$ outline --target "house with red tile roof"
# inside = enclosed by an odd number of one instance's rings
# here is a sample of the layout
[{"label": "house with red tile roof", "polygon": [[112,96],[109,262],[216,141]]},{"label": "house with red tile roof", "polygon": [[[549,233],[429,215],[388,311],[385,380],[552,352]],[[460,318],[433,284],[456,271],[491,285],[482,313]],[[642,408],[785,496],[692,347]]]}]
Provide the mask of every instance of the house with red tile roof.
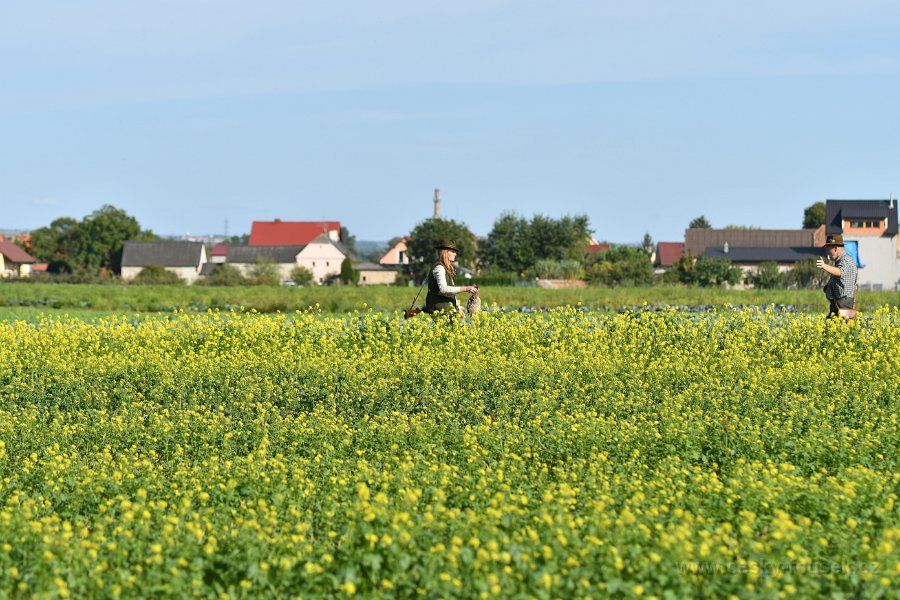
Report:
[{"label": "house with red tile roof", "polygon": [[684,253],[685,244],[682,242],[658,242],[655,254],[654,266],[657,274],[661,273],[672,267],[676,259]]},{"label": "house with red tile roof", "polygon": [[210,263],[225,263],[228,249],[228,244],[220,243],[213,246],[210,252]]},{"label": "house with red tile roof", "polygon": [[279,219],[271,221],[253,221],[249,239],[249,246],[298,246],[310,244],[314,240],[323,234],[335,242],[340,242],[340,230],[341,226],[339,221],[283,221]]},{"label": "house with red tile roof", "polygon": [[8,240],[2,240],[0,243],[0,277],[6,278],[13,277],[25,277],[29,276],[33,265],[37,262],[35,258],[30,255],[14,243]]}]

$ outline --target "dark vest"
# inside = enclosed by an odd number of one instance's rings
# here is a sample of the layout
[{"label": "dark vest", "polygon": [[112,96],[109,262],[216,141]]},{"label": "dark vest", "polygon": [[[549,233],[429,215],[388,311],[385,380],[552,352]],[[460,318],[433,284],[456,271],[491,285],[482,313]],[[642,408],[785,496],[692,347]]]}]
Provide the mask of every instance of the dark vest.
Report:
[{"label": "dark vest", "polygon": [[[429,271],[427,279],[428,291],[426,298],[425,312],[432,313],[438,310],[455,310],[457,305],[455,295],[442,295],[439,290],[437,281],[434,275],[434,267],[441,263],[435,263]],[[446,273],[447,284],[451,286],[455,285],[449,273]]]}]

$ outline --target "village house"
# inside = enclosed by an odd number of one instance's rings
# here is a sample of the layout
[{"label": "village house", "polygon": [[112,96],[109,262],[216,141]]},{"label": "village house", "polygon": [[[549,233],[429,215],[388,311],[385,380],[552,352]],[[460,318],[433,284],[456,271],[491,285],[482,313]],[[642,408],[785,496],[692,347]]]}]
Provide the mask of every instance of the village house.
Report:
[{"label": "village house", "polygon": [[11,278],[28,277],[31,273],[32,267],[36,263],[36,259],[12,242],[4,239],[0,241],[0,277],[7,278]]},{"label": "village house", "polygon": [[790,271],[797,262],[822,256],[822,245],[825,239],[825,226],[813,229],[779,230],[757,229],[732,229],[688,228],[685,233],[684,253],[694,257],[728,260],[733,266],[740,268],[745,275],[755,271],[763,262],[775,262],[780,272]]},{"label": "village house", "polygon": [[861,266],[858,272],[858,285],[861,290],[900,290],[900,236],[898,236],[898,212],[897,201],[892,197],[888,200],[826,200],[826,234],[841,234],[848,248],[852,246],[858,262]]},{"label": "village house", "polygon": [[674,263],[684,252],[685,243],[681,242],[658,242],[653,258],[654,274],[658,275],[662,274],[671,269]]},{"label": "village house", "polygon": [[373,285],[392,285],[396,283],[398,274],[398,265],[379,264],[368,262],[357,264],[353,267],[359,274],[358,285],[362,286]]},{"label": "village house", "polygon": [[133,279],[145,268],[152,265],[164,267],[168,271],[173,272],[187,283],[194,283],[199,276],[203,267],[207,262],[205,245],[201,242],[165,240],[157,241],[125,241],[123,249],[121,273],[122,280],[129,281]]},{"label": "village house", "polygon": [[403,237],[386,251],[379,260],[379,265],[409,265],[409,260],[408,251],[407,247],[408,237]]},{"label": "village house", "polygon": [[262,262],[270,262],[276,265],[281,280],[289,280],[291,272],[296,266],[304,267],[312,273],[314,282],[323,283],[335,276],[339,275],[342,261],[350,255],[349,251],[340,243],[327,234],[321,234],[306,244],[288,245],[262,245],[228,246],[225,263],[235,266],[245,276],[251,275],[255,267]]}]

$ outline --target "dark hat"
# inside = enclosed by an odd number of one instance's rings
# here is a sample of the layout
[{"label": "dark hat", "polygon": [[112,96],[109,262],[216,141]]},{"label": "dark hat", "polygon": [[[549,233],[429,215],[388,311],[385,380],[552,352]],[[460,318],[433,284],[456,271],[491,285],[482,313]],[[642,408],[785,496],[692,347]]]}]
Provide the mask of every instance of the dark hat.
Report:
[{"label": "dark hat", "polygon": [[441,240],[435,248],[437,250],[445,249],[454,251],[459,252],[455,242],[452,240]]},{"label": "dark hat", "polygon": [[824,244],[823,247],[836,246],[844,246],[844,242],[841,234],[832,234],[828,235]]}]

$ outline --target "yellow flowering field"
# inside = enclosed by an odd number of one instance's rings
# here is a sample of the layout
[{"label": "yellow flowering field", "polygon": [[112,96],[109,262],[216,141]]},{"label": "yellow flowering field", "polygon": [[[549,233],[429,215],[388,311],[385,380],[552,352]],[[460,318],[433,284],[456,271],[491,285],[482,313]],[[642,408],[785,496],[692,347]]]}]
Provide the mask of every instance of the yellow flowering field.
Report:
[{"label": "yellow flowering field", "polygon": [[313,312],[273,315],[227,313],[177,314],[134,321],[114,316],[91,324],[70,318],[0,323],[0,597],[397,597],[648,598],[895,597],[900,586],[900,424],[900,310],[885,307],[851,323],[771,310],[597,313],[565,308],[534,314],[487,312],[457,323],[363,311],[338,317]]}]

